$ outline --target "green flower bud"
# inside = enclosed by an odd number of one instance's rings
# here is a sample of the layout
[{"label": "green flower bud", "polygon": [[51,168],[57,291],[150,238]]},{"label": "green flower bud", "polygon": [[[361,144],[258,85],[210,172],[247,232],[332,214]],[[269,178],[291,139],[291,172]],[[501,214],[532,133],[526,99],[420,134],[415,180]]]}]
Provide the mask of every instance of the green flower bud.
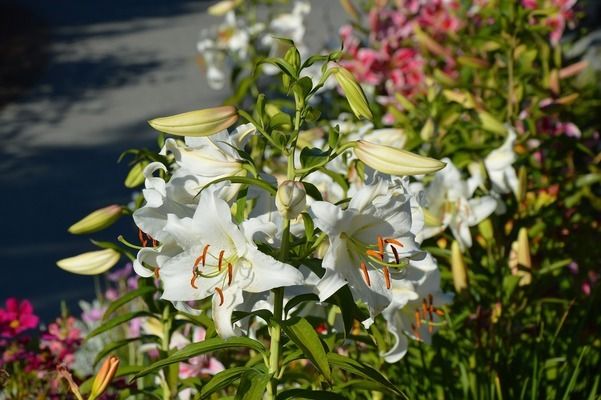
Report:
[{"label": "green flower bud", "polygon": [[228,128],[236,122],[238,118],[237,109],[232,106],[223,106],[219,107],[211,108],[200,110],[192,111],[167,117],[157,118],[147,122],[155,129],[162,132],[182,136],[209,136]]},{"label": "green flower bud", "polygon": [[96,210],[68,228],[68,231],[73,234],[87,234],[96,232],[104,229],[108,227],[118,220],[122,214],[122,206],[116,205],[111,205],[106,207]]},{"label": "green flower bud", "polygon": [[306,207],[306,193],[303,183],[294,181],[288,180],[282,183],[279,187],[276,196],[276,207],[282,216],[287,219],[294,219],[304,211]]},{"label": "green flower bud", "polygon": [[104,250],[88,252],[72,257],[57,261],[57,266],[62,269],[69,272],[82,275],[97,275],[106,272],[118,262],[120,258],[120,253],[113,249],[104,249]]},{"label": "green flower bud", "polygon": [[356,156],[365,164],[378,171],[392,175],[404,176],[417,175],[421,175],[434,172],[444,168],[446,164],[438,160],[431,158],[422,156],[403,150],[388,146],[371,143],[363,140],[358,140],[354,149]]},{"label": "green flower bud", "polygon": [[331,70],[335,78],[342,89],[353,112],[357,118],[365,118],[371,120],[373,119],[373,115],[369,107],[369,105],[365,95],[360,85],[350,71],[342,67],[335,67]]},{"label": "green flower bud", "polygon": [[468,287],[468,281],[467,270],[459,245],[457,241],[453,241],[451,248],[451,263],[453,280],[455,291],[459,293],[464,290]]}]

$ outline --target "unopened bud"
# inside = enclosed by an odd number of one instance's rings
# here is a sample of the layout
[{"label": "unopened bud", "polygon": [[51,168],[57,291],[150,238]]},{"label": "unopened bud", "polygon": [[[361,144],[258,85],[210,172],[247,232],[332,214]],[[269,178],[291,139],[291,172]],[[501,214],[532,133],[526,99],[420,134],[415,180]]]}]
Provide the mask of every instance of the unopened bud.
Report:
[{"label": "unopened bud", "polygon": [[428,141],[432,138],[434,131],[434,123],[432,119],[428,118],[426,122],[422,128],[420,132],[420,135],[421,139],[427,142]]},{"label": "unopened bud", "polygon": [[111,205],[95,211],[91,213],[67,229],[71,234],[87,234],[96,232],[106,228],[118,220],[122,214],[123,207],[118,205]]},{"label": "unopened bud", "polygon": [[215,16],[221,16],[226,14],[236,8],[241,2],[241,0],[223,0],[211,6],[207,9],[208,14]]},{"label": "unopened bud", "polygon": [[418,155],[407,151],[388,146],[371,143],[363,140],[358,140],[354,149],[357,158],[370,167],[378,171],[392,175],[404,176],[421,175],[437,171],[445,167],[445,163],[435,159]]},{"label": "unopened bud", "polygon": [[306,193],[303,183],[294,181],[288,180],[282,183],[279,187],[276,196],[276,207],[282,216],[287,219],[294,219],[304,211],[306,207]]},{"label": "unopened bud", "polygon": [[509,264],[513,275],[521,276],[519,283],[520,286],[524,286],[531,283],[531,274],[528,270],[532,269],[532,265],[527,228],[520,228],[518,235],[518,241],[513,242],[509,259]]},{"label": "unopened bud", "polygon": [[237,109],[232,106],[222,106],[220,107],[211,108],[200,110],[192,111],[167,117],[157,118],[149,121],[149,124],[155,129],[162,132],[182,136],[209,136],[228,128],[236,122],[238,118]]},{"label": "unopened bud", "polygon": [[468,287],[468,283],[467,270],[461,251],[460,247],[457,241],[453,241],[451,248],[451,263],[453,280],[455,291],[459,293],[464,290]]},{"label": "unopened bud", "polygon": [[136,163],[130,170],[126,178],[124,183],[125,187],[130,188],[134,188],[144,183],[145,177],[143,172],[146,167],[149,163],[149,161],[143,160]]},{"label": "unopened bud", "polygon": [[369,105],[365,95],[361,87],[351,72],[342,67],[335,67],[331,70],[348,101],[352,111],[357,118],[365,118],[369,120],[373,120],[373,115],[369,107]]},{"label": "unopened bud", "polygon": [[483,128],[488,131],[499,134],[504,135],[507,133],[507,128],[498,120],[494,116],[489,113],[485,111],[479,111],[478,114],[480,120]]},{"label": "unopened bud", "polygon": [[69,272],[82,275],[95,275],[103,273],[107,271],[115,265],[120,260],[120,253],[113,249],[105,249],[97,251],[87,252],[73,257],[67,258],[57,261],[57,266]]},{"label": "unopened bud", "polygon": [[119,358],[115,356],[109,356],[104,362],[95,377],[93,382],[91,391],[88,400],[95,400],[105,392],[116,373],[120,362]]}]

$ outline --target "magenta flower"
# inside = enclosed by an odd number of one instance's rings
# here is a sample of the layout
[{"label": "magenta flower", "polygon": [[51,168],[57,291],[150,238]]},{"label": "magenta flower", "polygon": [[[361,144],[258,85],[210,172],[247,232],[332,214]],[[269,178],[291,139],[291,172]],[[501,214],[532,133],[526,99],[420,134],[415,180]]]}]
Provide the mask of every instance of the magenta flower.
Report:
[{"label": "magenta flower", "polygon": [[0,308],[0,336],[7,336],[11,337],[19,334],[24,331],[37,327],[39,322],[39,317],[34,314],[32,305],[28,300],[24,300],[19,303],[16,298],[8,298],[5,303],[7,308]]}]

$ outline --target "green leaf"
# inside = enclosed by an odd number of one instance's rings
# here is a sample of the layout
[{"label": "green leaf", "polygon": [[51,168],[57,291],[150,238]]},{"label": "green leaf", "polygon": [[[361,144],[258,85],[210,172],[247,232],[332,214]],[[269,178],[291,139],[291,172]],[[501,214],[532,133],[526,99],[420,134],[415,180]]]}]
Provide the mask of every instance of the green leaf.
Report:
[{"label": "green leaf", "polygon": [[240,378],[241,375],[251,369],[250,367],[232,367],[234,368],[229,368],[222,371],[213,376],[202,388],[200,392],[201,399],[207,398],[210,395],[227,387]]},{"label": "green leaf", "polygon": [[324,166],[328,163],[329,159],[329,152],[325,152],[318,148],[312,148],[306,147],[301,150],[300,158],[301,164],[304,170],[316,169]]},{"label": "green leaf", "polygon": [[283,392],[277,395],[277,400],[296,399],[323,400],[346,400],[346,397],[336,393],[329,391],[325,391],[301,389],[291,389]]},{"label": "green leaf", "polygon": [[157,371],[168,365],[185,361],[193,357],[218,350],[241,347],[247,347],[265,355],[266,351],[264,345],[255,340],[244,337],[233,337],[228,339],[215,338],[206,340],[188,345],[182,349],[175,352],[164,359],[158,361],[143,370],[133,378],[136,379]]},{"label": "green leaf", "polygon": [[379,372],[373,368],[358,361],[335,353],[328,353],[327,356],[329,363],[334,366],[342,369],[348,372],[362,377],[368,380],[381,384],[402,397],[408,399],[406,395]]},{"label": "green leaf", "polygon": [[304,353],[313,363],[325,378],[329,381],[331,380],[331,371],[328,362],[328,358],[320,339],[314,328],[305,318],[295,317],[283,322],[282,327],[288,336]]},{"label": "green leaf", "polygon": [[319,298],[316,294],[310,293],[305,293],[307,294],[302,294],[294,297],[287,302],[284,308],[284,315],[287,316],[291,309],[303,302],[312,301],[319,302]]},{"label": "green leaf", "polygon": [[107,321],[102,324],[88,334],[86,338],[89,339],[100,334],[112,329],[124,323],[136,318],[143,317],[148,317],[157,318],[153,313],[146,311],[137,311],[131,312],[118,316]]},{"label": "green leaf", "polygon": [[304,187],[307,194],[312,197],[316,200],[318,201],[322,201],[323,199],[321,193],[317,187],[313,184],[308,182],[303,182],[300,183],[302,183]]},{"label": "green leaf", "polygon": [[293,86],[293,90],[303,99],[310,93],[313,86],[311,78],[305,76],[296,81]]},{"label": "green leaf", "polygon": [[270,379],[270,377],[264,367],[262,369],[256,368],[252,368],[243,374],[240,380],[239,386],[234,400],[262,400],[265,389]]},{"label": "green leaf", "polygon": [[116,300],[110,303],[109,307],[108,307],[103,316],[103,320],[105,320],[114,312],[119,308],[124,305],[137,298],[156,291],[155,287],[146,286],[142,286],[137,289],[127,293],[120,297]]},{"label": "green leaf", "polygon": [[97,365],[99,361],[103,359],[106,356],[120,348],[134,342],[139,341],[147,342],[148,341],[160,343],[160,337],[153,335],[143,335],[111,342],[106,345],[95,357],[93,365]]},{"label": "green leaf", "polygon": [[356,389],[371,391],[376,391],[388,393],[393,394],[397,394],[389,388],[377,382],[371,381],[369,380],[355,379],[346,382],[340,385],[337,385],[336,388],[338,390],[342,390],[349,387]]},{"label": "green leaf", "polygon": [[271,57],[272,58],[266,58],[258,61],[256,65],[257,67],[262,64],[266,63],[274,65],[278,67],[281,71],[289,76],[294,79],[298,77],[296,69],[289,63],[282,59],[275,58]]}]

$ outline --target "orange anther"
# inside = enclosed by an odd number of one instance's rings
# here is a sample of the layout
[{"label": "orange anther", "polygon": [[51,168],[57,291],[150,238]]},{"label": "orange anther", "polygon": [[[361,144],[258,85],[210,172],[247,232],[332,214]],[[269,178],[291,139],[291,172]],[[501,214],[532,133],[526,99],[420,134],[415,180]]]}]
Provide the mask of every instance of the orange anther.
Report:
[{"label": "orange anther", "polygon": [[421,315],[419,310],[416,310],[415,313],[415,319],[417,328],[420,328],[421,326]]},{"label": "orange anther", "polygon": [[233,274],[233,268],[231,263],[228,263],[227,266],[228,282],[228,286],[230,286],[232,282]]},{"label": "orange anther", "polygon": [[139,228],[138,229],[138,237],[140,242],[142,246],[142,247],[146,247],[148,241],[145,237],[145,233]]},{"label": "orange anther", "polygon": [[202,255],[202,261],[204,267],[206,263],[206,258],[210,245],[208,244],[204,247]]},{"label": "orange anther", "polygon": [[193,275],[191,279],[191,286],[195,289],[199,288],[196,285],[197,274],[193,270]]},{"label": "orange anther", "polygon": [[220,299],[220,301],[219,306],[223,305],[224,301],[224,297],[223,292],[220,288],[216,287],[215,290],[218,295],[219,295]]},{"label": "orange anther", "polygon": [[152,238],[152,245],[153,247],[157,247],[158,245],[158,241],[156,239]]},{"label": "orange anther", "polygon": [[387,244],[392,244],[400,247],[404,247],[404,245],[402,243],[395,239],[386,239],[383,241]]},{"label": "orange anther", "polygon": [[391,279],[390,272],[388,268],[389,267],[384,266],[383,269],[386,286],[387,290],[391,288]]},{"label": "orange anther", "polygon": [[379,253],[383,254],[382,253],[384,252],[384,242],[382,236],[377,236],[378,246]]},{"label": "orange anther", "polygon": [[415,337],[419,340],[421,340],[421,337],[419,332],[418,329],[416,329],[415,325],[411,324],[412,331]]},{"label": "orange anther", "polygon": [[224,254],[224,250],[221,250],[219,254],[218,261],[218,268],[220,272],[222,268],[222,263]]},{"label": "orange anther", "polygon": [[154,274],[155,279],[159,279],[160,277],[160,268],[156,267],[158,268],[155,268],[153,272]]},{"label": "orange anther", "polygon": [[444,316],[445,314],[445,312],[441,309],[439,309],[435,308],[434,311],[438,316]]},{"label": "orange anther", "polygon": [[365,282],[368,286],[372,286],[371,285],[370,279],[366,264],[363,262],[361,262],[360,267],[363,273]]},{"label": "orange anther", "polygon": [[369,256],[376,258],[378,258],[383,261],[384,256],[383,253],[378,252],[374,250],[367,250],[366,253]]},{"label": "orange anther", "polygon": [[201,261],[203,261],[203,255],[198,256],[195,260],[194,265],[194,269],[197,268]]}]

